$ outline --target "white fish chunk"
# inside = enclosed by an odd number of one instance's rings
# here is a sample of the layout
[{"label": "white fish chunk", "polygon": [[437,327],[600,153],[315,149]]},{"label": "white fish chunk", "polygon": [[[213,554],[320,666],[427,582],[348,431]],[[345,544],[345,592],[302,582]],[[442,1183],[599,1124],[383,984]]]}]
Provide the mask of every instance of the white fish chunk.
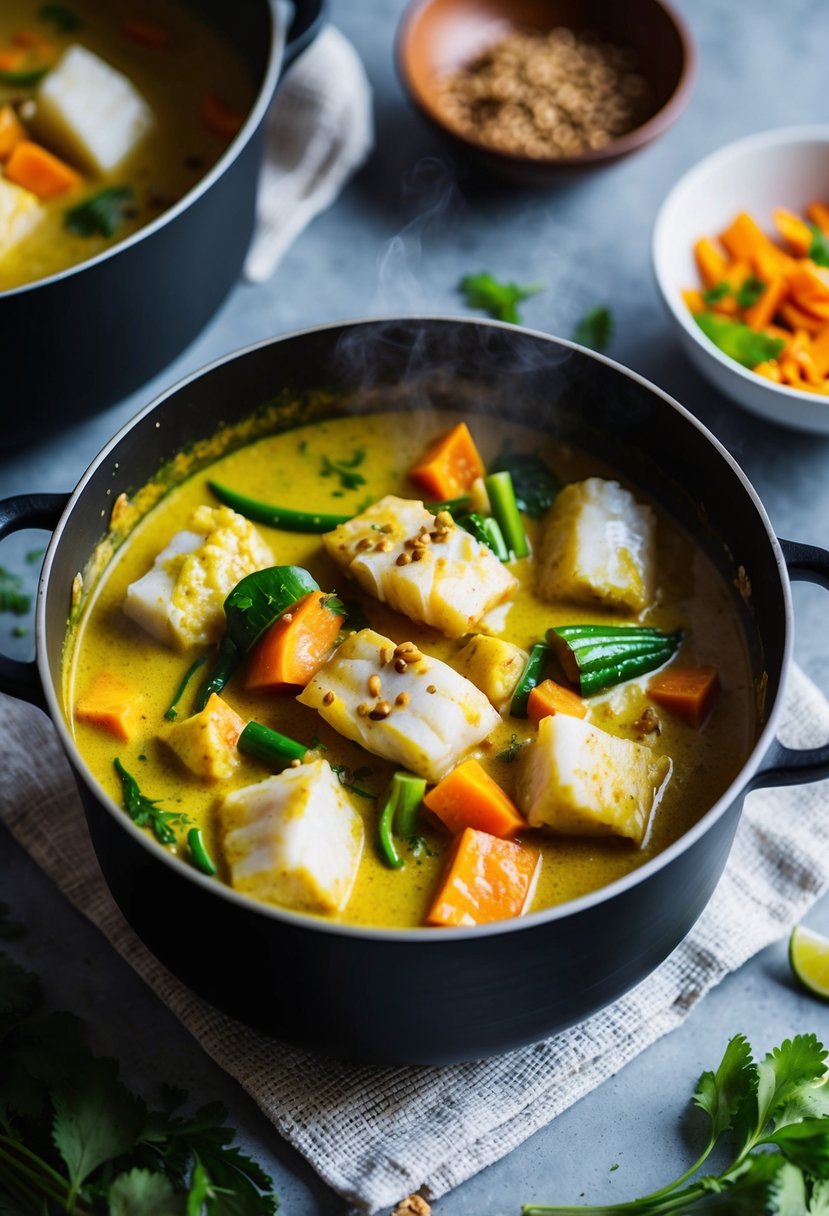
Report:
[{"label": "white fish chunk", "polygon": [[89,172],[103,174],[113,170],[134,151],[155,124],[152,110],[127,76],[113,68],[102,58],[80,45],[69,47],[54,68],[46,75],[37,92],[37,113],[33,124],[37,136],[72,162]]},{"label": "white fish chunk", "polygon": [[567,600],[578,603],[626,609],[636,612],[644,610],[653,600],[655,569],[655,519],[652,509],[636,502],[632,494],[615,481],[590,478],[585,481],[568,485],[559,494],[545,518],[536,569],[536,592],[545,600]]},{"label": "white fish chunk", "polygon": [[[438,782],[471,750],[500,724],[501,719],[484,695],[469,681],[442,661],[426,655],[407,663],[398,657],[402,649],[389,639],[369,628],[350,635],[298,696],[299,702],[317,710],[332,727],[370,752],[394,762],[433,783]],[[370,680],[375,691],[368,690]]]},{"label": "white fish chunk", "polygon": [[583,720],[563,714],[555,714],[540,720],[537,739],[520,760],[517,800],[532,827],[545,827],[558,834],[593,836],[617,835],[631,839],[640,846],[644,843],[651,817],[669,779],[672,765],[668,757],[655,757],[647,746],[609,734]]},{"label": "white fish chunk", "polygon": [[216,643],[225,629],[224,600],[243,576],[273,564],[273,556],[255,528],[246,518],[227,507],[212,508],[203,505],[195,511],[186,530],[175,535],[147,573],[128,587],[124,607],[125,613],[164,644],[182,649]]},{"label": "white fish chunk", "polygon": [[0,176],[0,259],[4,258],[42,219],[45,212],[36,195],[20,186]]},{"label": "white fish chunk", "polygon": [[360,861],[364,834],[362,820],[327,761],[319,758],[227,794],[217,810],[223,834],[223,848],[233,888],[261,900],[299,910],[331,914],[341,910],[347,903]]},{"label": "white fish chunk", "polygon": [[508,599],[519,583],[488,547],[454,524],[447,512],[439,520],[419,501],[388,495],[322,538],[328,553],[366,590],[412,620],[429,624],[450,637],[459,637],[470,631],[488,610]]}]

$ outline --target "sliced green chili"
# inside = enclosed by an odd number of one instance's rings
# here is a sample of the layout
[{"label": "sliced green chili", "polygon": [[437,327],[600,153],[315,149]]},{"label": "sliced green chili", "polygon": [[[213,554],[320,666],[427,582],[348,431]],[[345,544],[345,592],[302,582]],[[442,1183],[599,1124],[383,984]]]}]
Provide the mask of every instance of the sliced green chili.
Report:
[{"label": "sliced green chili", "polygon": [[471,513],[467,515],[459,516],[456,520],[457,524],[466,530],[481,543],[488,546],[499,560],[505,562],[509,560],[509,551],[499,524],[495,518],[483,516],[477,513]]},{"label": "sliced green chili", "polygon": [[388,866],[397,869],[402,868],[405,864],[398,852],[394,839],[395,835],[408,840],[417,835],[419,828],[419,813],[427,784],[425,780],[407,772],[399,771],[393,777],[381,812],[378,829],[378,843],[381,856]]},{"label": "sliced green chili", "polygon": [[300,511],[269,504],[242,495],[216,482],[211,481],[207,484],[219,501],[255,522],[288,531],[304,533],[323,533],[331,530],[348,521],[353,516]]},{"label": "sliced green chili", "polygon": [[217,869],[204,844],[201,830],[195,826],[188,832],[187,841],[192,860],[197,869],[209,876],[213,876],[217,873]]},{"label": "sliced green chili", "polygon": [[190,681],[195,674],[207,661],[207,656],[200,656],[194,660],[183,676],[175,692],[170,705],[164,714],[164,718],[169,721],[174,720],[178,714],[178,705],[185,692]]},{"label": "sliced green chili", "polygon": [[212,694],[221,692],[235,671],[243,657],[235,643],[231,638],[225,636],[222,640],[217,658],[200,688],[195,701],[194,712],[201,712],[205,707]]},{"label": "sliced green chili", "polygon": [[548,630],[547,637],[568,679],[579,686],[582,695],[587,696],[628,679],[636,678],[661,666],[675,654],[682,640],[682,630],[668,633],[648,627],[596,625],[567,625]]},{"label": "sliced green chili", "polygon": [[510,715],[517,718],[527,718],[527,704],[530,692],[544,677],[551,653],[551,647],[542,641],[533,645],[523,671],[515,688],[510,706]]},{"label": "sliced green chili", "polygon": [[500,528],[507,546],[516,559],[529,554],[529,545],[517,503],[511,475],[508,471],[504,470],[489,475],[483,479],[490,502],[493,515]]},{"label": "sliced green chili", "polygon": [[238,749],[274,767],[282,769],[290,765],[293,760],[303,760],[308,750],[306,746],[258,722],[252,721],[246,725],[237,742]]}]

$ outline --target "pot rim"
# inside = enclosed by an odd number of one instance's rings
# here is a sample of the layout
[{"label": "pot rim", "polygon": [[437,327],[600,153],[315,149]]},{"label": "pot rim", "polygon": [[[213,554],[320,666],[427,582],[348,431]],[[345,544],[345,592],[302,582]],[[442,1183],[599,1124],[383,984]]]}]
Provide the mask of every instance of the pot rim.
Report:
[{"label": "pot rim", "polygon": [[242,126],[226,149],[205,175],[201,177],[181,199],[149,223],[137,229],[134,233],[97,254],[49,275],[0,292],[0,301],[17,297],[29,292],[44,288],[89,270],[131,248],[173,222],[200,199],[227,170],[247,146],[264,118],[271,104],[279,78],[283,59],[290,17],[280,0],[275,5],[263,0],[262,7],[269,23],[270,31],[268,58],[254,101]]},{"label": "pot rim", "polygon": [[[760,497],[739,465],[711,431],[675,399],[647,379],[606,356],[567,339],[504,322],[441,314],[396,314],[326,322],[263,339],[215,359],[167,388],[124,424],[94,458],[72,492],[46,549],[38,587],[35,618],[36,663],[49,713],[72,767],[98,802],[140,846],[150,851],[156,860],[175,869],[183,881],[194,881],[208,892],[245,910],[308,932],[316,931],[365,940],[417,944],[476,940],[499,934],[527,931],[592,910],[652,876],[694,845],[750,788],[751,780],[773,740],[782,705],[782,691],[793,648],[793,613],[791,589],[782,550]],[[216,369],[261,349],[321,332],[409,323],[468,325],[517,332],[579,353],[612,369],[658,396],[704,436],[746,491],[765,529],[778,572],[784,609],[784,633],[777,690],[765,723],[745,763],[721,796],[688,831],[649,861],[623,877],[574,900],[515,919],[475,927],[395,929],[345,924],[253,900],[189,866],[160,846],[130,820],[121,806],[98,785],[85,763],[68,728],[61,699],[51,680],[46,653],[46,600],[53,561],[72,512],[94,474],[127,435],[181,390],[213,373]]]}]

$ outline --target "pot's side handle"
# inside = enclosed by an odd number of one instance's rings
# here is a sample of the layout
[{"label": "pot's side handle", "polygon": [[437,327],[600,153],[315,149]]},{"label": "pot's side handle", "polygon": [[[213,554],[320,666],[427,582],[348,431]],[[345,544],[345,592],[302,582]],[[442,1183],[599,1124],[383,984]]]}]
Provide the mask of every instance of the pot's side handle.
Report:
[{"label": "pot's side handle", "polygon": [[[752,788],[805,783],[829,777],[829,744],[820,747],[805,749],[789,749],[776,738],[751,781]],[[810,581],[829,590],[829,551],[813,546],[779,539],[790,578],[794,581]]]},{"label": "pot's side handle", "polygon": [[283,70],[289,66],[310,44],[316,37],[325,23],[328,4],[328,0],[294,0],[294,13],[287,35],[283,57]]},{"label": "pot's side handle", "polygon": [[[16,496],[0,501],[0,539],[10,534],[26,528],[40,528],[52,531],[61,517],[69,498],[68,494],[37,494]],[[41,684],[35,662],[24,662],[0,655],[0,692],[28,701],[42,708],[46,708]]]}]

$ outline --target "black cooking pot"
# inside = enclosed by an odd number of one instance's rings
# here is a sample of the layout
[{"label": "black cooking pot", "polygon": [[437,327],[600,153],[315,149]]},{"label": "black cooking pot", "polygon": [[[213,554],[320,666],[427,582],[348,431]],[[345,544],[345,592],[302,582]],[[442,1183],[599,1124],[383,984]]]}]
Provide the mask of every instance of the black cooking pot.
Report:
[{"label": "black cooking pot", "polygon": [[[774,738],[793,641],[789,576],[829,584],[829,552],[776,540],[761,502],[733,459],[701,424],[660,390],[609,360],[560,340],[494,323],[440,319],[402,319],[325,326],[267,342],[221,361],[170,390],[120,431],[90,467],[69,501],[58,495],[21,497],[0,502],[0,536],[26,526],[54,527],[37,595],[37,663],[1,662],[0,688],[39,703],[51,713],[78,780],[95,848],[107,882],[130,924],[168,968],[213,1004],[281,1038],[359,1060],[436,1064],[483,1056],[542,1038],[579,1020],[625,992],[658,965],[684,937],[708,901],[725,865],[746,791],[759,786],[810,781],[829,774],[829,747],[791,752]],[[169,855],[137,828],[89,775],[67,729],[61,695],[61,660],[73,579],[97,543],[115,496],[141,486],[177,450],[260,407],[283,388],[295,399],[321,386],[343,390],[354,409],[429,404],[508,414],[605,458],[665,506],[714,561],[733,590],[764,718],[756,745],[733,784],[684,837],[636,872],[587,897],[525,918],[475,929],[393,931],[344,927],[254,903]],[[169,924],[198,926],[198,932],[169,932]]]},{"label": "black cooking pot", "polygon": [[5,368],[0,396],[0,446],[16,446],[114,403],[142,384],[179,354],[209,320],[236,280],[253,232],[256,190],[265,119],[282,69],[310,42],[322,23],[325,0],[295,0],[293,18],[288,33],[269,0],[187,0],[188,6],[213,25],[246,60],[257,94],[245,124],[222,157],[182,200],[133,235],[98,256],[52,276],[0,294],[0,360]]}]

